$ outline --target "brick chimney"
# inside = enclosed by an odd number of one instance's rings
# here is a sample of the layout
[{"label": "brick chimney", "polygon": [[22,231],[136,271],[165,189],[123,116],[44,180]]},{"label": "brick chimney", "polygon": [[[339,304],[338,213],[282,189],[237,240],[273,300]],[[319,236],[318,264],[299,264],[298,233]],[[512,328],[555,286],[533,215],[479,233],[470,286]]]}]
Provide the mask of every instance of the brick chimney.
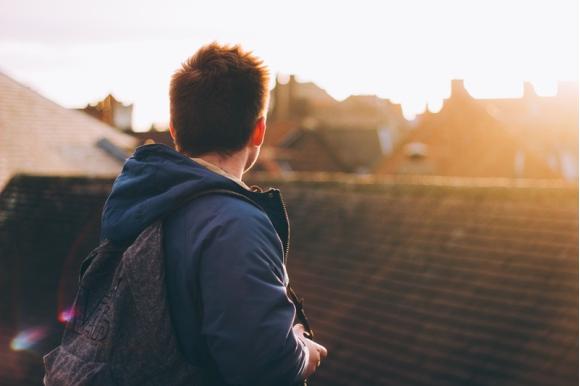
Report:
[{"label": "brick chimney", "polygon": [[464,80],[462,79],[452,79],[451,82],[451,97],[462,97],[469,96],[464,86]]}]

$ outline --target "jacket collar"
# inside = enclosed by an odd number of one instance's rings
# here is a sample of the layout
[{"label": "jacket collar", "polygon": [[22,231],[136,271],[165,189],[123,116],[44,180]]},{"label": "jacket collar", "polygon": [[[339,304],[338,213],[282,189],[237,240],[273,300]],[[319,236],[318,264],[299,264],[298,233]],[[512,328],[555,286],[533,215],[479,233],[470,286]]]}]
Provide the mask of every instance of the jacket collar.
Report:
[{"label": "jacket collar", "polygon": [[198,157],[191,157],[192,160],[212,171],[216,173],[226,177],[232,180],[247,190],[251,190],[251,188],[240,179],[233,175],[229,173],[220,167],[210,162]]},{"label": "jacket collar", "polygon": [[290,226],[286,208],[280,190],[275,188],[270,188],[265,191],[258,185],[253,185],[250,187],[240,179],[234,176],[218,166],[210,162],[198,157],[190,157],[193,161],[218,174],[228,178],[236,183],[242,188],[237,191],[242,194],[251,199],[262,207],[272,223],[282,242],[283,246],[283,255],[285,262],[289,249]]}]

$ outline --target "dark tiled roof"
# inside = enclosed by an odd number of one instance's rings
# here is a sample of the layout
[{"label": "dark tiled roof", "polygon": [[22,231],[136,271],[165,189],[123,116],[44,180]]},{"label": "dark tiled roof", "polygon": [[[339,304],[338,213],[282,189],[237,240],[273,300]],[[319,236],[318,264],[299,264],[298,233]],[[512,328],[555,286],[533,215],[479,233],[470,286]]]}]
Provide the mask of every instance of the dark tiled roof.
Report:
[{"label": "dark tiled roof", "polygon": [[288,149],[289,155],[288,163],[293,171],[352,172],[370,172],[383,155],[377,129],[351,128],[318,128],[316,129],[300,129],[288,136],[281,144],[283,148]]},{"label": "dark tiled roof", "polygon": [[306,299],[305,305],[320,341],[329,348],[329,357],[311,383],[317,385],[568,385],[578,383],[578,187],[544,181],[514,183],[507,180],[415,179],[350,179],[346,182],[326,181],[311,182],[264,180],[255,176],[251,183],[280,187],[285,197],[292,227],[288,270],[295,290]]},{"label": "dark tiled roof", "polygon": [[[40,385],[42,377],[41,355],[58,344],[63,327],[57,320],[60,312],[70,305],[75,292],[80,262],[98,242],[99,219],[102,206],[112,183],[111,179],[20,176],[12,178],[0,196],[0,308],[0,385]],[[20,333],[31,329],[39,333],[37,344],[31,346],[29,350],[15,351],[10,349],[11,340]]]},{"label": "dark tiled roof", "polygon": [[318,129],[319,134],[332,153],[340,160],[340,164],[345,165],[347,172],[355,172],[360,171],[369,172],[381,158],[383,154],[379,138],[378,130],[375,128],[365,129],[367,128],[328,128],[328,129]]},{"label": "dark tiled roof", "polygon": [[311,112],[323,126],[354,128],[362,128],[360,127],[375,128],[388,127],[395,132],[404,129],[408,126],[408,121],[403,117],[401,105],[393,103],[388,99],[383,99],[373,95],[351,95],[344,100],[331,106]]},{"label": "dark tiled roof", "polygon": [[345,171],[346,165],[342,164],[317,130],[300,129],[288,135],[280,145],[280,147],[287,150],[287,157],[286,161],[289,165],[291,170],[300,172],[309,171],[319,171],[336,172]]},{"label": "dark tiled roof", "polygon": [[[283,192],[292,225],[288,270],[294,287],[304,299],[319,340],[329,348],[329,357],[313,380],[314,385],[566,385],[578,382],[578,186],[551,181],[426,178],[357,178],[343,174],[302,181],[295,173],[282,180],[265,179],[256,173],[247,183],[279,187]],[[72,299],[80,261],[97,242],[99,212],[112,183],[111,179],[59,178],[19,176],[12,180],[0,197],[0,375],[0,385],[39,385],[42,373],[39,356],[58,342],[62,326],[56,321],[58,311]],[[12,351],[7,346],[16,333],[33,327],[43,327],[49,336],[28,351]]]},{"label": "dark tiled roof", "polygon": [[295,122],[289,120],[287,121],[268,121],[264,142],[264,146],[275,147],[279,146],[287,137],[292,135],[294,132],[299,131],[299,125]]}]

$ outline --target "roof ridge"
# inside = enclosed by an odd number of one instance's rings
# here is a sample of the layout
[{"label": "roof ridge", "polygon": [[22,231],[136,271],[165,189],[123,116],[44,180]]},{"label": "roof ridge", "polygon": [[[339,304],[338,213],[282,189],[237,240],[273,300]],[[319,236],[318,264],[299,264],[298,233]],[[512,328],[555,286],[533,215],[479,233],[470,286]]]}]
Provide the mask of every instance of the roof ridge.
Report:
[{"label": "roof ridge", "polygon": [[354,185],[362,186],[377,185],[390,186],[394,185],[433,186],[465,188],[507,188],[514,189],[525,188],[548,189],[578,189],[578,182],[573,182],[557,179],[508,178],[500,177],[460,177],[438,176],[413,176],[391,175],[361,175],[337,172],[302,172],[288,171],[279,176],[274,176],[266,172],[252,172],[248,179],[276,182],[289,182],[301,184],[334,185]]},{"label": "roof ridge", "polygon": [[23,81],[19,80],[8,74],[0,68],[0,76],[2,76],[17,86],[25,89],[46,101],[47,102],[57,107],[68,111],[72,114],[76,115],[84,119],[88,118],[89,121],[93,121],[93,123],[118,131],[120,134],[129,136],[130,135],[117,130],[116,128],[100,120],[91,115],[77,109],[73,108],[66,107],[55,101],[46,96],[40,91],[28,84]]}]

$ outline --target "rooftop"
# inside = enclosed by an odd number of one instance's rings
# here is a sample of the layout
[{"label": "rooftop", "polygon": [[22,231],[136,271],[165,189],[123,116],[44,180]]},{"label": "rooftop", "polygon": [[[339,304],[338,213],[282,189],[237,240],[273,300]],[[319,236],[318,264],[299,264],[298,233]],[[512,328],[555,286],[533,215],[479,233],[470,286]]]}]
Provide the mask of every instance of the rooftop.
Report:
[{"label": "rooftop", "polygon": [[[440,112],[424,114],[417,119],[417,125],[377,167],[376,172],[380,174],[413,174],[470,177],[556,178],[563,178],[560,170],[549,163],[545,155],[527,144],[502,122],[494,117],[481,101],[471,97],[463,87],[461,81],[454,81],[450,98],[445,101]],[[417,154],[409,155],[409,150],[419,145],[425,150]]]},{"label": "rooftop", "polygon": [[0,318],[0,386],[24,386],[41,385],[43,371],[41,356],[59,343],[63,325],[57,318],[72,302],[77,285],[80,262],[97,243],[101,209],[112,183],[112,178],[62,177],[18,175],[12,178],[0,195]]},{"label": "rooftop", "polygon": [[59,175],[113,176],[119,172],[122,162],[98,144],[105,142],[129,153],[134,149],[136,142],[133,138],[81,112],[67,109],[49,100],[31,89],[0,72],[0,189],[7,183],[11,176],[18,173],[26,173]]},{"label": "rooftop", "polygon": [[[400,385],[566,385],[578,383],[578,185],[555,180],[472,179],[433,177],[390,177],[319,173],[314,174],[292,173],[277,179],[256,172],[246,183],[280,188],[289,211],[291,234],[288,270],[293,287],[305,300],[305,307],[319,341],[329,349],[329,356],[312,380],[312,385],[354,385],[377,384]],[[72,298],[80,261],[96,243],[100,211],[113,180],[108,178],[15,176],[0,196],[0,243],[2,247],[0,287],[0,385],[40,385],[40,355],[57,342],[61,327],[56,320],[59,312]],[[14,335],[33,326],[44,326],[48,335],[39,344],[27,350],[13,351],[7,347]]]},{"label": "rooftop", "polygon": [[291,237],[288,269],[291,281],[299,295],[305,298],[305,306],[318,338],[329,350],[329,356],[311,382],[320,385],[359,385],[368,384],[403,385],[565,385],[578,383],[578,185],[549,181],[514,181],[507,179],[418,178],[412,179],[341,178],[319,175],[306,181],[255,179],[251,183],[281,187],[288,208],[291,225]]}]

